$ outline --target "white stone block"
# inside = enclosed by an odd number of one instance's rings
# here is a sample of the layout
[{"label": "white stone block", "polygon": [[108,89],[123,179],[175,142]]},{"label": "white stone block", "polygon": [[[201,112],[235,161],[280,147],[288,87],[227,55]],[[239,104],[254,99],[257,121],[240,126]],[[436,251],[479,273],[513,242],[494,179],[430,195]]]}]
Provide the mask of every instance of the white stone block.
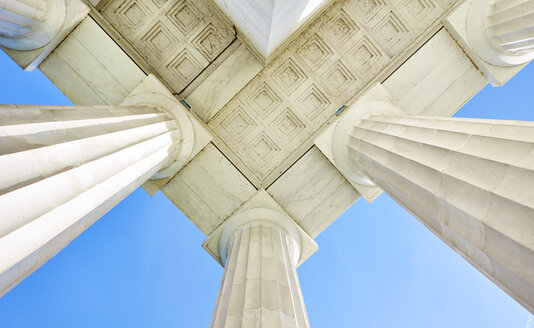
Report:
[{"label": "white stone block", "polygon": [[235,49],[233,53],[224,60],[222,64],[213,71],[209,77],[200,84],[186,99],[191,106],[193,111],[206,123],[251,80],[260,72],[263,67],[260,63],[243,43]]},{"label": "white stone block", "polygon": [[121,103],[146,76],[141,70],[115,42],[96,24],[92,18],[87,17],[79,25],[38,68],[76,105],[116,105]]},{"label": "white stone block", "polygon": [[308,234],[314,238],[332,223],[361,196],[348,181],[344,178],[330,161],[314,146],[308,152],[267,189],[276,201],[283,207]]},{"label": "white stone block", "polygon": [[409,59],[404,63],[389,77],[384,81],[383,86],[406,113],[413,115],[451,116],[466,102],[487,84],[485,77],[481,74],[450,35],[443,29],[435,35]]},{"label": "white stone block", "polygon": [[162,188],[162,192],[206,235],[210,233],[218,226],[234,211],[238,208],[255,193],[256,189],[228,160],[214,145],[210,143],[166,185]]}]

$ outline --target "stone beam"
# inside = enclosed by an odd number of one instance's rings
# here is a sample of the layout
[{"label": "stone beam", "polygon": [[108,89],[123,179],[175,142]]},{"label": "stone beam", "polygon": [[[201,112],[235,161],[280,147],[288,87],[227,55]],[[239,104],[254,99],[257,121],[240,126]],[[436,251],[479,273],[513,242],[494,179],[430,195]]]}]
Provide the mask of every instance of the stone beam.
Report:
[{"label": "stone beam", "polygon": [[115,205],[150,178],[160,178],[174,175],[190,158],[194,135],[188,116],[180,103],[173,99],[157,94],[141,94],[127,99],[123,106],[81,107],[77,106],[24,106],[0,105],[0,169],[2,173],[0,180],[0,249],[6,250],[0,253],[0,295],[4,294],[43,264]]},{"label": "stone beam", "polygon": [[415,117],[405,116],[391,110],[392,104],[384,103],[382,114],[375,111],[363,116],[345,116],[337,123],[336,132],[340,137],[333,141],[335,160],[352,164],[345,176],[360,183],[375,184],[409,211],[438,236],[529,311],[534,312],[534,188],[534,122],[449,118]]}]

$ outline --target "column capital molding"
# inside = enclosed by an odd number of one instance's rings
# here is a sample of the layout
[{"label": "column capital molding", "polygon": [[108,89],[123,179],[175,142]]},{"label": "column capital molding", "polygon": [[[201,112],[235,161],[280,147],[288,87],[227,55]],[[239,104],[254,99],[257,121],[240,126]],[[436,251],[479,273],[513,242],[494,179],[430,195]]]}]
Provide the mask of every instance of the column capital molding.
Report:
[{"label": "column capital molding", "polygon": [[182,104],[175,99],[161,94],[153,93],[136,94],[128,98],[121,104],[127,106],[146,106],[156,108],[167,114],[174,119],[174,121],[178,126],[179,135],[174,135],[174,148],[171,155],[173,162],[169,166],[153,175],[150,180],[161,179],[173,176],[184,167],[193,155],[193,149],[195,142],[195,134],[192,121],[190,117],[185,111]]},{"label": "column capital molding", "polygon": [[517,54],[508,53],[496,45],[496,41],[491,40],[487,30],[491,28],[488,24],[488,19],[492,14],[492,7],[496,5],[497,0],[471,0],[466,18],[466,26],[467,38],[471,46],[480,58],[491,64],[504,67],[521,65],[527,63],[534,58],[534,51],[528,51],[523,53]]},{"label": "column capital molding", "polygon": [[372,115],[406,115],[399,106],[391,102],[381,100],[381,101],[372,100],[374,101],[367,101],[359,102],[353,105],[346,114],[341,117],[336,123],[332,140],[332,146],[333,158],[337,167],[340,171],[349,181],[366,186],[374,186],[375,184],[355,165],[354,160],[348,153],[348,146],[350,143],[350,132],[355,125],[358,125],[361,120],[367,118]]},{"label": "column capital molding", "polygon": [[175,145],[172,156],[174,161],[168,167],[157,173],[141,186],[151,195],[153,195],[197,155],[213,138],[211,134],[204,126],[154,75],[150,74],[124,99],[121,105],[138,106],[147,106],[156,108],[170,116],[180,129],[180,134],[173,135],[176,139]]},{"label": "column capital molding", "polygon": [[43,0],[35,2],[36,8],[18,0],[4,0],[0,7],[5,13],[5,16],[1,19],[12,28],[9,32],[0,28],[0,45],[13,50],[31,50],[43,47],[50,42],[60,31],[65,21],[66,15],[66,0]]},{"label": "column capital molding", "polygon": [[290,236],[295,247],[292,256],[295,266],[298,266],[307,260],[318,248],[315,242],[283,209],[265,190],[260,190],[239,208],[211,233],[202,244],[202,247],[223,266],[225,266],[228,246],[231,241],[234,231],[245,225],[252,224],[275,227],[282,229]]},{"label": "column capital molding", "polygon": [[394,99],[382,84],[376,83],[359,96],[357,100],[346,108],[333,124],[330,125],[314,142],[319,149],[347,180],[362,197],[368,202],[372,202],[383,192],[364,174],[357,170],[355,165],[351,162],[347,152],[347,143],[348,133],[355,122],[371,115],[379,113],[386,114],[405,114],[402,110],[396,103]]},{"label": "column capital molding", "polygon": [[295,223],[284,213],[279,211],[267,208],[252,208],[240,212],[232,216],[223,223],[224,226],[221,232],[219,242],[219,253],[221,261],[225,266],[226,262],[227,256],[227,251],[232,240],[232,236],[240,227],[248,225],[254,225],[275,227],[286,232],[289,237],[291,237],[292,252],[291,257],[295,266],[296,266],[300,257],[301,243],[301,239]]},{"label": "column capital molding", "polygon": [[534,51],[530,53],[530,59],[525,56],[507,54],[492,43],[486,31],[486,19],[491,2],[496,0],[471,0],[463,3],[455,9],[444,19],[443,24],[448,32],[470,58],[478,69],[482,72],[488,81],[494,86],[502,86],[525,66],[534,55]]}]

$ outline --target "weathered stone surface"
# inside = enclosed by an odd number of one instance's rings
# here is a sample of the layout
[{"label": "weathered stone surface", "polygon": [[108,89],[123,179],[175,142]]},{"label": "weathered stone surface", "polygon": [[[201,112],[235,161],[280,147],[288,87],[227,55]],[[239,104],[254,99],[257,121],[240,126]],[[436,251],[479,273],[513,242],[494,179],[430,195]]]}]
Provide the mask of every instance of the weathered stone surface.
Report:
[{"label": "weathered stone surface", "polygon": [[92,18],[88,17],[81,23],[39,67],[42,72],[76,105],[119,105],[147,75],[133,62],[129,58],[100,27],[96,24]]},{"label": "weathered stone surface", "polygon": [[173,92],[180,92],[200,74],[235,38],[234,30],[214,13],[205,0],[156,1],[150,0],[113,0],[107,2],[101,11],[107,19],[126,40],[144,59],[151,69],[151,73],[156,74]]},{"label": "weathered stone surface", "polygon": [[213,144],[208,144],[185,168],[162,188],[162,192],[185,214],[189,217],[196,226],[207,235],[223,222],[230,214],[238,208],[256,192],[256,188],[235,168]]},{"label": "weathered stone surface", "polygon": [[360,196],[352,186],[315,146],[287,171],[267,190],[280,205],[286,210],[307,233],[314,238],[318,235],[355,202]]}]

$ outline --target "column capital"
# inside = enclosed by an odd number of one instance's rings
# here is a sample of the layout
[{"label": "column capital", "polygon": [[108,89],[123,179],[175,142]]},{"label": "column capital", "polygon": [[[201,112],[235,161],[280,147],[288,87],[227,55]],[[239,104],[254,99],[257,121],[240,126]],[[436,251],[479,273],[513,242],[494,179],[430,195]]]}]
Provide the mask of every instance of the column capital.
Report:
[{"label": "column capital", "polygon": [[393,97],[381,83],[376,83],[359,96],[357,100],[346,108],[337,119],[337,121],[332,124],[315,140],[315,144],[328,159],[339,171],[362,197],[368,202],[372,202],[383,192],[367,176],[357,169],[348,155],[347,150],[348,134],[355,123],[376,112],[387,114],[404,114],[403,110],[396,103]]},{"label": "column capital", "polygon": [[16,0],[5,0],[0,4],[3,14],[0,19],[3,23],[0,29],[0,45],[10,49],[19,50],[32,50],[42,47],[51,41],[57,35],[64,23],[66,15],[66,5],[65,0],[45,0],[35,1],[32,6],[27,3]]},{"label": "column capital", "polygon": [[215,250],[220,252],[221,263],[225,268],[210,326],[214,328],[224,327],[228,328],[269,326],[276,327],[310,327],[296,271],[298,265],[317,248],[315,244],[264,190],[260,190],[248,201],[224,222],[205,242],[208,246],[207,250],[211,253]]},{"label": "column capital", "polygon": [[177,133],[173,135],[174,140],[174,144],[171,156],[173,162],[168,166],[151,177],[152,180],[161,179],[168,177],[173,176],[184,167],[193,155],[193,149],[195,142],[195,134],[192,121],[190,117],[185,111],[184,106],[174,98],[169,97],[162,94],[154,93],[142,93],[133,95],[125,99],[122,105],[129,106],[153,107],[167,114],[174,119],[179,128]]},{"label": "column capital", "polygon": [[87,15],[91,9],[80,0],[34,0],[33,5],[17,0],[5,0],[0,2],[0,9],[2,13],[0,17],[0,46],[19,66],[28,71],[33,70],[44,61],[47,57]]},{"label": "column capital", "polygon": [[207,237],[202,246],[211,255],[224,267],[226,263],[227,253],[228,247],[232,239],[233,233],[241,227],[249,224],[262,226],[275,227],[283,230],[291,237],[293,248],[292,258],[296,267],[306,261],[318,248],[316,243],[282,208],[265,190],[259,190],[253,197],[246,202],[229,217],[216,229]]},{"label": "column capital", "polygon": [[353,156],[349,155],[349,145],[351,144],[350,133],[354,126],[358,124],[362,120],[372,115],[403,115],[405,114],[398,105],[391,102],[379,100],[370,100],[356,103],[348,109],[347,113],[340,118],[336,124],[332,140],[332,148],[333,156],[336,166],[340,171],[349,181],[366,186],[374,186],[375,184],[355,165]]},{"label": "column capital", "polygon": [[[532,6],[532,0],[522,2],[514,0],[499,4],[500,0],[472,0],[463,3],[450,13],[443,23],[449,33],[461,47],[476,66],[493,86],[502,86],[525,66],[534,56],[532,45],[522,50],[526,51],[521,53],[521,43],[533,43],[534,35],[527,36],[533,32],[528,30],[528,19],[521,23],[521,14],[527,14],[529,10],[522,10],[522,6]],[[517,52],[513,54],[514,48]]]},{"label": "column capital", "polygon": [[219,243],[219,252],[222,264],[226,266],[227,253],[234,234],[240,227],[248,225],[256,226],[263,226],[280,229],[284,231],[290,239],[290,244],[291,258],[295,267],[300,259],[301,241],[300,235],[293,221],[284,213],[276,210],[265,208],[254,208],[239,212],[224,222],[224,227],[221,232]]},{"label": "column capital", "polygon": [[151,195],[153,195],[194,158],[213,138],[211,134],[205,127],[167,88],[163,83],[153,75],[150,74],[142,80],[122,102],[121,105],[130,106],[147,106],[158,110],[165,113],[170,117],[174,119],[174,123],[178,126],[180,131],[173,135],[174,141],[171,157],[173,162],[161,171],[157,173],[142,185],[143,189]]},{"label": "column capital", "polygon": [[484,0],[472,0],[467,14],[466,23],[467,38],[471,46],[481,58],[491,64],[498,66],[514,66],[524,64],[534,59],[534,32],[528,30],[534,28],[534,23],[528,24],[528,20],[529,8],[534,4],[534,0],[520,1]]}]

